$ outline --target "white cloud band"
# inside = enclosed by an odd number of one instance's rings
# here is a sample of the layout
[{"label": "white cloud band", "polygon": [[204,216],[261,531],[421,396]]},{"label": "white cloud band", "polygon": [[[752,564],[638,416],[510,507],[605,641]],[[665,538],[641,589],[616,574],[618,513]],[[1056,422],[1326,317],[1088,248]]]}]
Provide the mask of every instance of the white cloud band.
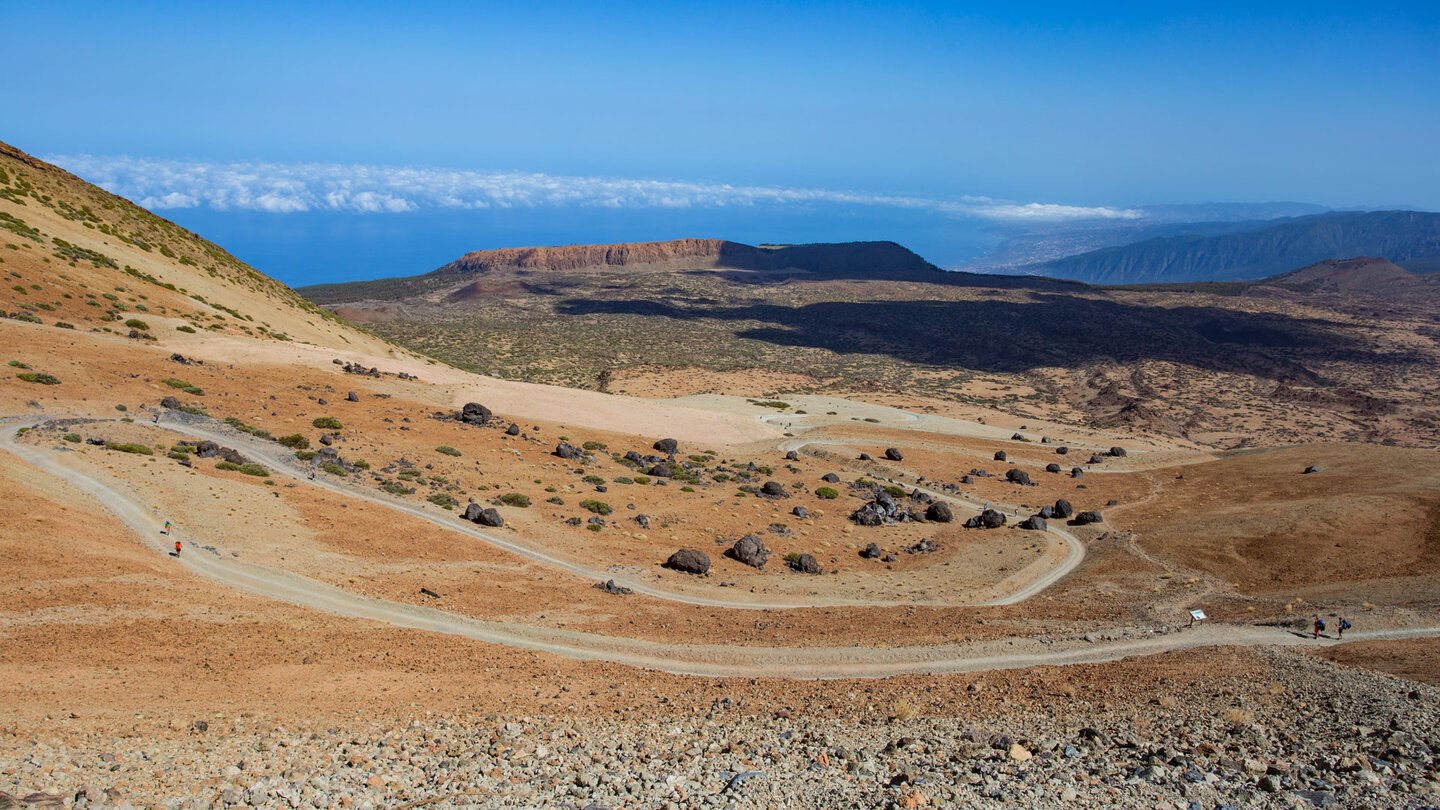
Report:
[{"label": "white cloud band", "polygon": [[332,211],[375,213],[416,211],[431,208],[471,209],[574,206],[625,208],[661,208],[817,204],[859,205],[922,210],[957,217],[975,217],[1003,221],[1053,221],[1087,219],[1137,219],[1146,215],[1142,210],[999,201],[984,197],[950,199],[816,189],[557,175],[521,172],[488,172],[451,169],[305,163],[216,163],[81,154],[49,156],[45,159],[149,209],[172,209],[204,206],[219,210],[250,210],[277,213]]}]

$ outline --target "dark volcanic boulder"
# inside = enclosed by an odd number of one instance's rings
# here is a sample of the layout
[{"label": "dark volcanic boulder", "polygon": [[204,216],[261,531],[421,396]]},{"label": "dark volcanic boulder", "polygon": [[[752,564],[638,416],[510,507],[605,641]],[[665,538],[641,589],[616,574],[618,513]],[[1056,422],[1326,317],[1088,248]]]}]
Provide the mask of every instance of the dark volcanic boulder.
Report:
[{"label": "dark volcanic boulder", "polygon": [[754,534],[748,534],[735,542],[727,552],[727,556],[742,563],[758,569],[763,567],[768,559],[769,550],[765,547],[761,538]]},{"label": "dark volcanic boulder", "polygon": [[238,465],[244,465],[249,461],[235,449],[227,447],[220,447],[217,454],[222,460]]},{"label": "dark volcanic boulder", "polygon": [[1307,467],[1302,474],[1312,474],[1321,472],[1321,468],[1317,466],[1311,466]]},{"label": "dark volcanic boulder", "polygon": [[1127,451],[1123,448],[1118,446],[1114,446],[1109,449],[1108,454],[1114,457],[1127,457]]},{"label": "dark volcanic boulder", "polygon": [[1055,516],[1055,511],[1053,506],[1045,506],[1040,509],[1038,514],[1040,517],[1048,520]]},{"label": "dark volcanic boulder", "polygon": [[653,449],[671,456],[676,453],[678,449],[678,444],[676,440],[672,438],[664,438],[656,441],[653,445]]},{"label": "dark volcanic boulder", "polygon": [[783,484],[775,481],[767,481],[762,486],[760,490],[760,496],[767,498],[788,498],[789,494],[786,490]]},{"label": "dark volcanic boulder", "polygon": [[1024,439],[1024,436],[1020,433],[1017,432],[1012,435],[1011,439],[1013,440],[1020,441]]},{"label": "dark volcanic boulder", "polygon": [[1103,522],[1103,517],[1100,512],[1092,511],[1086,511],[1076,514],[1074,520],[1077,525],[1085,525]]},{"label": "dark volcanic boulder", "polygon": [[333,444],[333,440],[330,434],[322,434],[319,438],[319,443],[324,446],[330,446]]},{"label": "dark volcanic boulder", "polygon": [[176,397],[170,396],[166,396],[160,401],[161,406],[167,409],[177,410],[181,408],[181,403]]},{"label": "dark volcanic boulder", "polygon": [[838,483],[840,479],[835,473],[828,473],[821,477],[821,480],[830,483]]},{"label": "dark volcanic boulder", "polygon": [[967,474],[962,476],[961,483],[966,485],[973,484],[974,480],[972,475]]},{"label": "dark volcanic boulder", "polygon": [[935,522],[944,523],[952,522],[954,518],[954,514],[952,509],[948,503],[941,501],[936,501],[929,506],[925,513],[926,520]]},{"label": "dark volcanic boulder", "polygon": [[1069,451],[1068,446],[1063,446],[1056,448],[1055,453],[1061,455],[1067,455]]},{"label": "dark volcanic boulder", "polygon": [[1093,464],[1101,464],[1105,462],[1105,458],[1104,454],[1098,453],[1094,453],[1090,458],[1088,463]]},{"label": "dark volcanic boulder", "polygon": [[878,501],[873,501],[860,507],[851,514],[850,519],[858,525],[867,526],[880,526],[887,522],[889,515],[883,505]]},{"label": "dark volcanic boulder", "polygon": [[214,442],[206,440],[201,440],[196,445],[196,455],[201,458],[209,458],[218,455],[220,451],[219,445]]},{"label": "dark volcanic boulder", "polygon": [[573,461],[582,459],[584,454],[582,449],[565,442],[560,442],[552,454],[564,459]]},{"label": "dark volcanic boulder", "polygon": [[346,396],[346,400],[350,402],[359,402],[359,398],[357,394],[353,391],[349,391]]},{"label": "dark volcanic boulder", "polygon": [[1054,517],[1060,519],[1069,519],[1074,513],[1073,506],[1066,499],[1059,499],[1055,502],[1054,509]]},{"label": "dark volcanic boulder", "polygon": [[860,557],[868,559],[877,559],[882,557],[882,552],[876,543],[870,543],[860,553]]},{"label": "dark volcanic boulder", "polygon": [[884,453],[886,459],[893,461],[902,461],[904,457],[902,452],[899,449],[891,447],[893,448],[887,448]]},{"label": "dark volcanic boulder", "polygon": [[1014,483],[1024,485],[1031,485],[1029,474],[1021,470],[1012,468],[1006,472],[1006,479]]},{"label": "dark volcanic boulder", "polygon": [[1083,477],[1084,473],[1083,469],[1080,467],[1073,467],[1070,472],[1071,477],[1077,479]]},{"label": "dark volcanic boulder", "polygon": [[792,514],[799,519],[807,519],[809,516],[808,510],[802,506],[797,506],[792,509]]},{"label": "dark volcanic boulder", "polygon": [[799,459],[798,452],[794,450],[790,450],[784,455],[785,460],[794,461]]},{"label": "dark volcanic boulder", "polygon": [[510,436],[516,436],[520,435],[521,431],[518,425],[514,423],[510,423],[505,430],[505,435]]},{"label": "dark volcanic boulder", "polygon": [[997,528],[1006,524],[1006,517],[1001,513],[993,509],[986,509],[979,515],[972,517],[965,522],[964,528]]},{"label": "dark volcanic boulder", "polygon": [[1030,530],[1046,531],[1048,527],[1046,519],[1037,515],[1033,515],[1018,524],[1019,528]]},{"label": "dark volcanic boulder", "polygon": [[1047,445],[1053,443],[1049,436],[1043,436],[1040,440],[1040,444],[1045,444]]},{"label": "dark volcanic boulder", "polygon": [[1045,470],[1048,473],[1057,473],[1061,472],[1061,468],[1059,464],[1055,463],[1051,463],[1046,465]]},{"label": "dark volcanic boulder", "polygon": [[482,426],[488,423],[493,414],[490,409],[478,403],[471,402],[464,405],[460,414],[459,419],[462,423],[473,425]]},{"label": "dark volcanic boulder", "polygon": [[994,453],[993,460],[1000,461],[1006,461],[1008,457],[1006,451],[1001,450]]},{"label": "dark volcanic boulder", "polygon": [[866,461],[871,461],[872,457],[867,453],[860,453],[857,460]]},{"label": "dark volcanic boulder", "polygon": [[662,462],[656,464],[648,470],[648,474],[653,477],[670,479],[674,477],[674,471],[668,463]]},{"label": "dark volcanic boulder", "polygon": [[802,553],[794,561],[790,563],[790,567],[797,572],[806,574],[817,575],[821,573],[821,569],[819,563],[813,555],[808,553]]},{"label": "dark volcanic boulder", "polygon": [[682,572],[700,575],[708,573],[710,566],[710,558],[702,551],[694,549],[680,549],[671,555],[665,563],[665,567]]},{"label": "dark volcanic boulder", "polygon": [[496,509],[482,507],[477,503],[469,503],[462,517],[470,521],[488,527],[497,528],[505,526],[503,518]]}]

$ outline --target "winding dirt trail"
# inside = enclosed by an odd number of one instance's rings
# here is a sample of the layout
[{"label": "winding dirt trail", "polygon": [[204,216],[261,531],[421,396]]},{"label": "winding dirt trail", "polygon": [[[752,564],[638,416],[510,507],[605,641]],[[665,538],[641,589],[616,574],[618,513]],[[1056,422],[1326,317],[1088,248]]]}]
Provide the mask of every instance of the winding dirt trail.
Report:
[{"label": "winding dirt trail", "polygon": [[[1216,625],[1136,639],[1097,643],[1070,641],[1045,646],[1026,639],[965,644],[886,647],[753,647],[729,645],[681,645],[471,619],[437,610],[362,596],[284,571],[207,553],[193,545],[176,563],[221,584],[273,599],[337,615],[395,626],[456,635],[486,642],[587,660],[600,660],[677,674],[719,677],[865,678],[905,674],[952,673],[1103,662],[1182,649],[1223,645],[1287,645],[1324,646],[1338,642],[1312,639],[1280,628]],[[2,442],[10,453],[93,497],[141,537],[145,545],[163,554],[164,548],[155,541],[164,522],[157,514],[88,474],[66,466],[43,449],[20,444],[8,430]],[[1354,641],[1440,636],[1440,626],[1351,633]]]}]

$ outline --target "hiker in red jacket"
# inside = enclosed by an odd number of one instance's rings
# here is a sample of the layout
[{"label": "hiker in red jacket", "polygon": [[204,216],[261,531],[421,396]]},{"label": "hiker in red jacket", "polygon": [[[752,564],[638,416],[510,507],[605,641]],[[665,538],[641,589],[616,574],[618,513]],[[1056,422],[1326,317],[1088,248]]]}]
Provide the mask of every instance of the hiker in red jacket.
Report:
[{"label": "hiker in red jacket", "polygon": [[174,553],[177,558],[181,555],[182,544],[180,540],[176,540],[175,545],[175,551]]}]

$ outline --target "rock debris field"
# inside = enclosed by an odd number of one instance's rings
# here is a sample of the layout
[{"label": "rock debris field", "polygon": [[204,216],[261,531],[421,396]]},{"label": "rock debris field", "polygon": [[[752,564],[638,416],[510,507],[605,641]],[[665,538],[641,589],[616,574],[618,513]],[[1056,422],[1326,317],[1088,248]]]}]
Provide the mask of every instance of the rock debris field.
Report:
[{"label": "rock debris field", "polygon": [[1063,687],[1054,700],[1027,707],[1005,699],[985,701],[986,681],[971,681],[978,710],[931,720],[911,716],[906,703],[893,703],[875,720],[838,719],[748,703],[719,681],[710,705],[674,706],[658,716],[505,717],[417,719],[403,725],[300,730],[252,718],[200,721],[156,735],[118,736],[106,732],[66,744],[39,736],[27,746],[6,745],[0,807],[328,808],[465,807],[612,808],[1064,807],[1191,808],[1261,807],[1425,808],[1440,805],[1440,689],[1373,673],[1340,668],[1291,650],[1256,651],[1269,673],[1267,678],[1228,677],[1190,683],[1120,710]]}]

